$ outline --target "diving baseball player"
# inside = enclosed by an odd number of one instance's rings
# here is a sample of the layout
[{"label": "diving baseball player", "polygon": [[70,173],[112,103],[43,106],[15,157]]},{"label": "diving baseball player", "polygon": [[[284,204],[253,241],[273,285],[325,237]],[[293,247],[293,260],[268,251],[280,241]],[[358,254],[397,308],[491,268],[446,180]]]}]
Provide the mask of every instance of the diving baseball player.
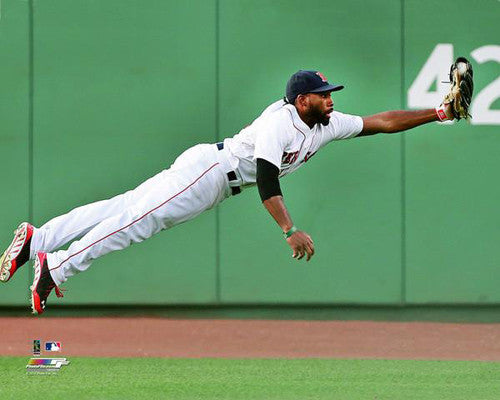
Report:
[{"label": "diving baseball player", "polygon": [[[53,219],[38,228],[26,222],[21,223],[15,232],[14,239],[0,259],[0,280],[6,283],[27,260],[34,260],[34,279],[31,288],[31,304],[34,315],[43,313],[50,293],[54,288],[58,297],[62,296],[59,286],[76,273],[86,271],[96,258],[144,240],[159,232],[189,220],[250,186],[257,185],[263,204],[281,228],[285,239],[291,248],[293,257],[301,260],[306,254],[308,261],[315,253],[313,241],[307,233],[296,228],[285,205],[279,183],[280,178],[295,171],[310,159],[320,148],[333,141],[374,134],[379,132],[390,133],[402,131],[433,121],[467,118],[468,107],[472,93],[472,69],[466,59],[467,72],[457,75],[456,62],[452,68],[453,82],[451,91],[439,108],[414,111],[389,111],[365,117],[344,114],[334,110],[331,93],[343,89],[342,85],[332,84],[318,71],[299,71],[290,78],[286,87],[286,97],[272,104],[250,125],[233,137],[216,144],[199,144],[183,152],[168,169],[162,171],[134,189],[113,198],[85,205]],[[70,242],[68,250],[57,250]]]}]

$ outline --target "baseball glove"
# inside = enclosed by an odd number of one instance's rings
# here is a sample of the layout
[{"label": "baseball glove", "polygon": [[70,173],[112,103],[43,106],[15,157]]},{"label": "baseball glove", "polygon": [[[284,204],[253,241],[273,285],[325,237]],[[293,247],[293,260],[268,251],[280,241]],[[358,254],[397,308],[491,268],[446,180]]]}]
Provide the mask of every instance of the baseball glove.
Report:
[{"label": "baseball glove", "polygon": [[459,120],[463,118],[467,120],[472,117],[469,112],[474,86],[473,81],[473,71],[472,66],[466,58],[462,57],[458,57],[455,62],[451,66],[449,76],[451,85],[450,92],[444,97],[443,104],[445,105],[449,104],[449,108],[455,119]]}]

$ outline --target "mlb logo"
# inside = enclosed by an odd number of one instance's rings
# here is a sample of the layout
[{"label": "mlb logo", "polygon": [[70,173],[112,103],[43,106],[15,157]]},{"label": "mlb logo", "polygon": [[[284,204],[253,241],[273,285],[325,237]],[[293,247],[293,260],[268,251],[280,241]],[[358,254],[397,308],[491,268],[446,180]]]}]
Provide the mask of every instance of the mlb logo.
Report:
[{"label": "mlb logo", "polygon": [[60,351],[61,349],[61,343],[59,342],[46,342],[45,346],[45,350],[48,351]]}]

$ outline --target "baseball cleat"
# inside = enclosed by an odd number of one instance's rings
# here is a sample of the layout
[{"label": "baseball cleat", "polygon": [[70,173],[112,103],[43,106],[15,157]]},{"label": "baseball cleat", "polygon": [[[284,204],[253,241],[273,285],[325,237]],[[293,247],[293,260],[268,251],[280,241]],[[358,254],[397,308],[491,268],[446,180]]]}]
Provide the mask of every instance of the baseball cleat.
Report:
[{"label": "baseball cleat", "polygon": [[0,258],[0,281],[5,283],[10,280],[10,279],[17,270],[29,260],[31,239],[33,234],[33,226],[26,222],[22,222],[14,232],[14,238],[10,245]]},{"label": "baseball cleat", "polygon": [[33,285],[30,287],[31,291],[31,299],[32,313],[36,315],[43,313],[45,308],[47,299],[51,291],[55,288],[57,297],[63,297],[63,294],[52,278],[48,267],[46,253],[39,252],[35,258],[34,269],[34,276]]}]

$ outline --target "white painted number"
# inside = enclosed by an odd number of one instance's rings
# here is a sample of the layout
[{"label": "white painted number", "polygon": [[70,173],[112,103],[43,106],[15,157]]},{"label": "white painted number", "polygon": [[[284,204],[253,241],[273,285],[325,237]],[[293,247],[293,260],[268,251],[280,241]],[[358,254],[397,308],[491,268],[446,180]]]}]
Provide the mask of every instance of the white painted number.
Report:
[{"label": "white painted number", "polygon": [[[471,115],[473,115],[472,123],[477,124],[485,124],[500,125],[500,110],[492,110],[489,108],[496,99],[500,97],[500,76],[484,88],[475,98],[471,106]],[[490,61],[495,61],[500,64],[500,46],[496,45],[487,45],[474,50],[471,54],[472,58],[479,64]]]},{"label": "white painted number", "polygon": [[[409,108],[431,108],[439,105],[449,89],[449,83],[442,83],[442,80],[447,80],[449,68],[455,59],[452,44],[437,44],[409,89],[407,97],[407,103]],[[470,123],[478,125],[500,125],[500,110],[492,110],[490,107],[496,99],[500,98],[500,76],[473,97],[473,101],[471,105],[471,113],[473,117]],[[472,58],[479,64],[490,61],[494,61],[500,63],[500,46],[496,45],[485,45],[471,52]],[[434,86],[436,90],[430,90]]]},{"label": "white painted number", "polygon": [[[449,85],[441,81],[447,79],[447,75],[443,75],[443,71],[447,71],[453,62],[453,44],[438,44],[434,49],[411,86],[408,92],[408,107],[413,108],[422,108],[435,107],[439,105],[449,89]],[[431,91],[430,88],[435,85],[436,89]]]}]

